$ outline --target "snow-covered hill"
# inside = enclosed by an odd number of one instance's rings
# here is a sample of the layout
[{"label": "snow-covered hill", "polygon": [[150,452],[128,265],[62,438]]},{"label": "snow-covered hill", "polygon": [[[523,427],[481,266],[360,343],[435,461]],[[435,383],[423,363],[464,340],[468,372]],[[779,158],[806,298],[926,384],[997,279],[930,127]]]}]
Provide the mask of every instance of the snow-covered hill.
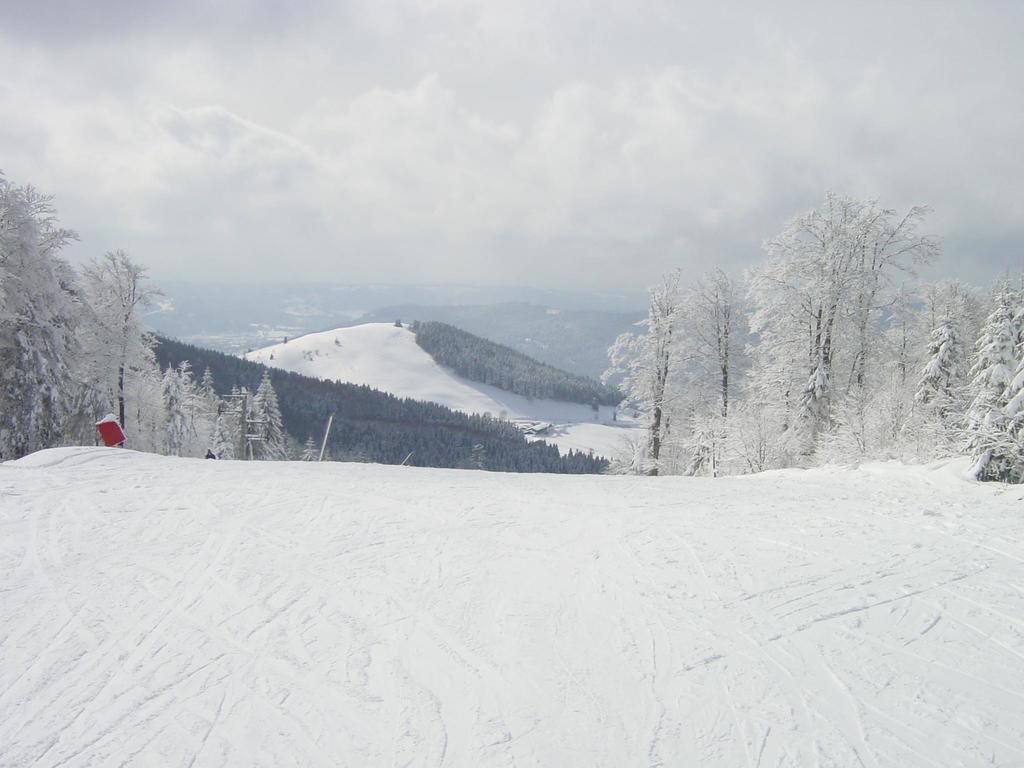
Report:
[{"label": "snow-covered hill", "polygon": [[968,484],[951,467],[792,471],[732,479],[525,476],[365,465],[236,463],[164,458],[114,449],[61,449],[0,466],[0,765],[351,766],[1010,766],[1024,763],[1024,543],[1021,539],[1022,490]]},{"label": "snow-covered hill", "polygon": [[621,450],[627,437],[635,436],[635,427],[612,423],[612,409],[603,405],[596,417],[589,405],[528,398],[462,378],[440,365],[416,344],[415,335],[406,328],[389,323],[371,323],[307,335],[248,353],[246,359],[313,377],[365,385],[403,397],[436,402],[464,412],[490,415],[525,422],[543,422],[551,425],[542,437],[563,449],[593,450],[596,454],[610,456]]}]

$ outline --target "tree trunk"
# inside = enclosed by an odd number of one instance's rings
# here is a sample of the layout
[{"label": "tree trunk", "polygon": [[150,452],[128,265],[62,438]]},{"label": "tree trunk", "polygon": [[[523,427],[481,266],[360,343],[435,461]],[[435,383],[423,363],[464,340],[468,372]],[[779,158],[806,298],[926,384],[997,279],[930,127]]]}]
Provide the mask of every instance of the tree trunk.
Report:
[{"label": "tree trunk", "polygon": [[122,430],[126,429],[125,416],[125,367],[123,364],[119,366],[118,377],[118,417]]},{"label": "tree trunk", "polygon": [[729,368],[727,360],[721,367],[721,383],[722,405],[722,414],[723,418],[728,417],[729,399]]},{"label": "tree trunk", "polygon": [[652,476],[658,475],[658,469],[657,462],[659,457],[661,444],[661,433],[662,410],[660,404],[653,409],[651,432],[651,455],[653,462],[652,466],[648,473]]}]

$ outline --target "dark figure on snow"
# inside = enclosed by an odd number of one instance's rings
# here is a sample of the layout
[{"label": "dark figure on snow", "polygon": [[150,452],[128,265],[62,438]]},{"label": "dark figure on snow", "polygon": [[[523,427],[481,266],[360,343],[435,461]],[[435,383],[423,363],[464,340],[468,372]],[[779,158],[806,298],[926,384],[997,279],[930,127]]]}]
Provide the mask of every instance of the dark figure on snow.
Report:
[{"label": "dark figure on snow", "polygon": [[213,450],[208,448],[207,453],[206,451],[205,458],[208,459],[217,459],[217,458],[216,454],[212,451]]}]

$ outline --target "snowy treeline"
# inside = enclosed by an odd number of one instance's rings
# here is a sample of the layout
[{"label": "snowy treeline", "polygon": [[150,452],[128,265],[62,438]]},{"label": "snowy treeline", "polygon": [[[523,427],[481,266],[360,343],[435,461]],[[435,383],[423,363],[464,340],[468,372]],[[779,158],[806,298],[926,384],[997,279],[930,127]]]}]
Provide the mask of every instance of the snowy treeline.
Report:
[{"label": "snowy treeline", "polygon": [[17,187],[0,175],[0,461],[15,458],[45,447],[96,443],[95,421],[114,413],[128,436],[127,445],[138,450],[199,457],[216,444],[227,456],[241,451],[249,434],[258,458],[283,458],[286,444],[276,400],[268,378],[251,398],[244,393],[226,402],[217,397],[209,370],[198,382],[187,362],[161,370],[153,353],[154,337],[143,328],[142,315],[159,293],[146,277],[146,271],[121,251],[110,252],[75,271],[60,255],[60,250],[76,233],[59,227],[50,199],[29,186]]},{"label": "snowy treeline", "polygon": [[622,398],[615,388],[578,374],[573,374],[536,360],[518,351],[482,338],[442,322],[413,322],[417,344],[440,364],[450,368],[463,377],[523,396],[586,404],[614,405]]},{"label": "snowy treeline", "polygon": [[279,398],[284,428],[290,435],[307,435],[304,446],[296,446],[293,455],[310,461],[317,458],[328,415],[334,413],[333,424],[328,436],[325,459],[436,467],[481,468],[494,471],[586,474],[604,472],[609,464],[604,458],[574,451],[562,455],[557,446],[540,441],[530,442],[513,423],[480,415],[454,411],[438,403],[402,398],[365,386],[313,378],[278,369],[268,369],[255,362],[160,337],[155,352],[162,365],[175,367],[187,360],[211,370],[223,395],[238,386],[257,390],[263,378],[269,375]]},{"label": "snowy treeline", "polygon": [[605,376],[624,376],[625,403],[642,413],[646,436],[615,463],[619,470],[655,474],[736,474],[783,467],[890,457],[914,461],[968,453],[975,459],[976,478],[1024,482],[1024,278],[1004,277],[989,295],[956,281],[925,283],[916,278],[916,268],[936,258],[940,243],[921,232],[928,209],[916,207],[904,214],[867,202],[829,194],[822,207],[793,218],[779,235],[765,242],[766,260],[737,279],[717,270],[685,286],[680,271],[669,273],[651,292],[651,305],[641,333],[622,335],[609,351],[611,366]]}]

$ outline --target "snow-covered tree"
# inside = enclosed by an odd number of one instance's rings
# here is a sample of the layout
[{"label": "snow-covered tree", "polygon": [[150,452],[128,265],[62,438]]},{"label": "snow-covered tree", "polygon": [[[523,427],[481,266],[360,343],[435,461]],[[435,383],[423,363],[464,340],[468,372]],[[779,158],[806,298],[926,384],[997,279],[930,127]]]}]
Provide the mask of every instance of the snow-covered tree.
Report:
[{"label": "snow-covered tree", "polygon": [[252,419],[258,422],[255,426],[258,434],[262,438],[255,447],[256,457],[265,460],[283,460],[287,458],[287,438],[284,428],[277,397],[272,384],[269,369],[263,375],[261,382],[252,400]]},{"label": "snow-covered tree", "polygon": [[60,442],[73,395],[70,363],[76,351],[74,328],[79,314],[74,295],[72,271],[59,255],[60,250],[75,234],[59,227],[49,198],[30,187],[16,187],[0,175],[0,460],[14,458]]},{"label": "snow-covered tree", "polygon": [[757,473],[781,465],[776,453],[778,445],[778,427],[773,410],[765,408],[752,389],[747,389],[748,393],[754,392],[754,396],[741,399],[732,409],[728,439],[729,453],[735,457],[735,473]]},{"label": "snow-covered tree", "polygon": [[1005,459],[1007,467],[1006,478],[1009,482],[1024,483],[1024,275],[1022,275],[1022,287],[1013,295],[1014,307],[1011,333],[1015,333],[1017,342],[1015,353],[1017,364],[1004,394],[1006,401],[1003,411],[1003,418],[1006,436],[1005,449]]},{"label": "snow-covered tree", "polygon": [[921,373],[915,395],[915,403],[943,419],[947,418],[956,405],[964,374],[965,352],[960,333],[958,317],[952,312],[947,312],[930,334],[927,352],[927,361]]},{"label": "snow-covered tree", "polygon": [[696,381],[703,390],[714,393],[714,409],[724,417],[728,416],[731,398],[736,385],[735,367],[742,351],[740,323],[744,322],[738,292],[732,279],[719,268],[698,279],[692,287],[683,292],[681,316],[686,358],[696,376]]},{"label": "snow-covered tree", "polygon": [[684,471],[688,475],[703,475],[716,476],[720,473],[725,439],[724,431],[725,417],[712,413],[694,413],[691,420],[690,437],[687,442],[689,450],[689,460]]},{"label": "snow-covered tree", "polygon": [[670,383],[677,394],[672,403],[671,421],[674,425],[673,451],[677,469],[689,474],[718,474],[725,470],[730,409],[733,404],[743,350],[742,344],[746,323],[736,284],[719,268],[699,278],[694,285],[683,292],[678,344],[680,363],[673,372],[676,380]]},{"label": "snow-covered tree", "polygon": [[221,407],[221,402],[216,392],[212,371],[207,366],[199,383],[193,387],[193,393],[191,398],[190,417],[193,425],[194,447],[190,454],[196,456],[205,455],[207,449],[212,449],[215,437],[217,420]]},{"label": "snow-covered tree", "polygon": [[82,291],[88,306],[88,311],[79,331],[82,352],[78,375],[82,387],[91,392],[101,412],[115,408],[119,420],[131,439],[131,409],[127,403],[131,377],[158,371],[152,351],[155,340],[144,328],[142,314],[159,292],[148,280],[145,268],[131,260],[124,251],[116,250],[89,262],[81,271]]},{"label": "snow-covered tree", "polygon": [[1008,430],[1008,406],[1018,364],[1017,354],[1020,332],[1016,324],[1014,292],[1010,288],[1007,280],[998,283],[994,295],[994,307],[985,324],[976,346],[975,362],[970,372],[971,380],[970,388],[973,398],[966,414],[964,435],[967,449],[974,460],[971,476],[981,480],[1009,480],[1013,472],[1012,446]]},{"label": "snow-covered tree", "polygon": [[862,378],[851,380],[847,391],[841,394],[833,405],[830,430],[823,434],[817,450],[819,460],[830,462],[855,462],[872,457],[897,458],[908,454],[907,435],[917,435],[917,429],[911,425],[914,413],[914,394],[917,383],[917,373],[923,366],[923,343],[920,338],[919,296],[906,290],[901,290],[893,296],[885,318],[879,318],[868,355],[869,365],[865,366]]},{"label": "snow-covered tree", "polygon": [[1019,363],[1007,391],[1007,404],[1004,408],[1004,419],[1007,438],[1006,450],[1007,468],[1007,481],[1024,484],[1024,345],[1022,345],[1018,354]]},{"label": "snow-covered tree", "polygon": [[220,405],[212,440],[212,449],[219,459],[229,460],[239,458],[246,458],[239,452],[243,449],[244,421],[247,415],[245,411],[247,395],[236,386]]},{"label": "snow-covered tree", "polygon": [[865,386],[872,367],[877,365],[879,321],[897,293],[896,274],[909,274],[915,264],[932,258],[938,250],[935,241],[916,232],[928,210],[916,206],[902,217],[872,201],[868,203],[828,193],[823,208],[793,218],[780,235],[766,242],[769,261],[750,276],[751,330],[757,338],[755,375],[761,396],[781,410],[780,422],[784,437],[792,452],[806,461],[816,449],[820,435],[832,426],[832,411],[835,400]]},{"label": "snow-covered tree", "polygon": [[623,376],[620,388],[625,394],[624,402],[642,412],[646,433],[646,444],[642,456],[635,457],[634,466],[639,471],[654,475],[658,474],[662,450],[668,433],[671,392],[670,385],[672,374],[678,364],[677,331],[682,305],[679,285],[680,275],[677,270],[666,275],[650,293],[651,302],[647,319],[642,322],[645,332],[641,334],[622,334],[609,350],[610,367],[603,377],[605,381],[617,375]]},{"label": "snow-covered tree", "polygon": [[190,370],[186,360],[178,369],[169,365],[162,378],[165,412],[167,417],[166,440],[166,453],[181,456],[193,437],[193,424],[189,412],[189,401],[192,387]]},{"label": "snow-covered tree", "polygon": [[976,291],[956,281],[925,284],[918,289],[905,313],[908,317],[906,343],[901,359],[911,375],[912,395],[908,402],[898,404],[907,411],[901,422],[894,425],[892,454],[906,460],[929,460],[958,454],[961,450],[963,417],[967,402],[968,350],[981,331],[981,303]]},{"label": "snow-covered tree", "polygon": [[301,461],[317,461],[319,454],[319,450],[312,436],[309,436],[304,444],[300,458]]},{"label": "snow-covered tree", "polygon": [[236,448],[238,441],[234,428],[238,421],[237,415],[228,410],[219,415],[216,421],[213,435],[211,449],[218,459],[231,460],[236,458]]},{"label": "snow-covered tree", "polygon": [[136,450],[157,453],[167,452],[167,416],[164,397],[163,376],[158,365],[154,364],[152,368],[136,370],[126,377],[126,395],[127,419],[132,426],[127,445]]},{"label": "snow-covered tree", "polygon": [[472,446],[469,462],[470,468],[481,470],[486,469],[487,458],[485,445],[478,443]]}]

